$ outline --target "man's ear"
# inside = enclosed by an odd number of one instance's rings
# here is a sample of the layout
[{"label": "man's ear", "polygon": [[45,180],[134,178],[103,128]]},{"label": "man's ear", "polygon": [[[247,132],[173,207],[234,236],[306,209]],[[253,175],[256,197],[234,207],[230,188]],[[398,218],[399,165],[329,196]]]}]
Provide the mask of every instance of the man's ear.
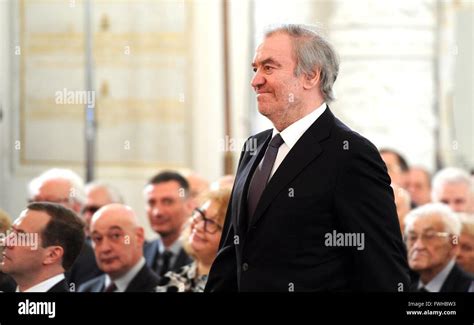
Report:
[{"label": "man's ear", "polygon": [[144,229],[143,227],[137,227],[136,229],[136,233],[137,243],[142,246],[145,240]]},{"label": "man's ear", "polygon": [[46,255],[43,261],[43,265],[48,265],[55,264],[59,262],[60,266],[62,263],[62,259],[64,255],[64,251],[63,247],[59,246],[51,246],[46,249]]},{"label": "man's ear", "polygon": [[315,69],[310,73],[303,73],[303,85],[304,89],[309,90],[315,87],[319,87],[321,73],[321,69],[317,68],[319,69]]}]

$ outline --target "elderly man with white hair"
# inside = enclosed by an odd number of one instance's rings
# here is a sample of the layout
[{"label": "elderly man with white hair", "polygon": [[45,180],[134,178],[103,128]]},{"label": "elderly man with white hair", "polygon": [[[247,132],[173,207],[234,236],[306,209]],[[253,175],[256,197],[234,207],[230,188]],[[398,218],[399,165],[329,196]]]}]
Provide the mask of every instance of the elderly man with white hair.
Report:
[{"label": "elderly man with white hair", "polygon": [[71,170],[67,169],[54,168],[46,171],[31,181],[28,186],[29,197],[29,201],[34,202],[42,201],[47,202],[60,204],[70,209],[79,214],[85,201],[84,183],[81,177]]},{"label": "elderly man with white hair", "polygon": [[461,231],[461,222],[448,206],[440,203],[431,203],[413,210],[405,217],[405,239],[408,251],[408,261],[410,269],[418,274],[418,279],[412,283],[411,290],[421,292],[468,292],[473,280],[470,275],[466,273],[456,264],[455,259],[459,249],[458,242]]},{"label": "elderly man with white hair", "polygon": [[465,171],[459,168],[451,167],[440,170],[434,177],[432,183],[432,192],[431,194],[433,202],[440,202],[449,205],[454,212],[474,212],[474,186],[470,175]]},{"label": "elderly man with white hair", "polygon": [[[31,181],[28,186],[29,196],[29,202],[47,202],[56,203],[72,210],[79,215],[85,203],[86,199],[84,188],[84,183],[81,177],[71,170],[59,168],[54,168],[46,171]],[[67,282],[73,285],[71,290],[75,290],[76,287],[90,279],[102,274],[96,264],[93,250],[90,244],[85,241],[82,251],[71,268],[66,274]]]}]

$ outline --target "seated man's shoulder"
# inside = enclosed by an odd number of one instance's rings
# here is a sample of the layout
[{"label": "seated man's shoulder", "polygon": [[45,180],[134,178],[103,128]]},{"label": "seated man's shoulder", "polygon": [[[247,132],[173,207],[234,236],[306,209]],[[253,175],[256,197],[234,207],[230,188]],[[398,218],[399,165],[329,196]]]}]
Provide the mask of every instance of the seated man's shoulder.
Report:
[{"label": "seated man's shoulder", "polygon": [[100,275],[87,281],[79,286],[78,291],[79,292],[94,292],[100,289],[95,290],[95,289],[105,276],[103,273],[102,275]]}]

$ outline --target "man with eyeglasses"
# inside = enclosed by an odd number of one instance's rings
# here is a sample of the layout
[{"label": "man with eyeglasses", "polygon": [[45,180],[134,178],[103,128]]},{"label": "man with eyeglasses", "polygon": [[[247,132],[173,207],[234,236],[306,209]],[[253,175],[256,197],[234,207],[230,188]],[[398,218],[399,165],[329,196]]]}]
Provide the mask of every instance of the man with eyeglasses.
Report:
[{"label": "man with eyeglasses", "polygon": [[139,225],[137,217],[133,210],[129,207],[121,204],[110,204],[103,207],[94,214],[91,224],[91,236],[97,262],[100,268],[105,274],[95,278],[83,284],[79,289],[80,292],[152,292],[160,280],[147,265],[143,256],[144,234],[144,229]]},{"label": "man with eyeglasses", "polygon": [[405,240],[408,251],[408,260],[410,269],[416,273],[416,279],[412,282],[411,291],[426,292],[467,292],[472,284],[473,278],[468,274],[461,270],[455,261],[459,248],[458,243],[461,230],[461,224],[459,220],[449,207],[443,204],[437,203],[422,206],[411,211],[407,216],[405,220]]},{"label": "man with eyeglasses", "polygon": [[[29,202],[45,202],[56,203],[72,210],[80,216],[86,199],[83,181],[81,177],[71,170],[67,169],[54,168],[46,171],[31,181],[28,186],[29,196]],[[86,241],[80,254],[74,264],[66,274],[67,282],[72,284],[71,289],[74,291],[78,286],[102,273],[96,265],[93,251],[91,245]]]},{"label": "man with eyeglasses", "polygon": [[93,214],[99,210],[103,206],[113,203],[117,203],[124,204],[123,199],[121,195],[116,188],[108,184],[100,181],[96,181],[87,184],[85,188],[86,200],[85,204],[82,209],[82,215],[86,223],[86,236],[90,239],[90,225]]}]

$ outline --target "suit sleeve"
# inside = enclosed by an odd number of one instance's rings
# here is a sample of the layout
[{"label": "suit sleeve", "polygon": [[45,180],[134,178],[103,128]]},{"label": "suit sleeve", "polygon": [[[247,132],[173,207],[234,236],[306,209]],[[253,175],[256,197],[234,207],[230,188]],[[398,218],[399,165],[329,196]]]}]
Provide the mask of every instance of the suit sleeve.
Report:
[{"label": "suit sleeve", "polygon": [[[235,232],[232,223],[232,210],[231,206],[236,188],[234,187],[230,198],[220,242],[219,246],[219,250],[211,268],[208,280],[205,288],[205,292],[234,292],[238,291],[237,278],[236,251],[234,240]],[[239,170],[245,155],[245,148],[250,138],[248,138],[242,149],[237,170]]]},{"label": "suit sleeve", "polygon": [[409,291],[409,275],[406,251],[402,238],[394,201],[393,191],[390,185],[390,179],[387,173],[386,168],[375,146],[363,138],[357,137],[350,141],[350,148],[347,154],[349,158],[338,178],[335,194],[335,207],[339,223],[344,233],[352,233],[363,234],[364,242],[363,250],[353,247],[353,275],[354,291]]}]

